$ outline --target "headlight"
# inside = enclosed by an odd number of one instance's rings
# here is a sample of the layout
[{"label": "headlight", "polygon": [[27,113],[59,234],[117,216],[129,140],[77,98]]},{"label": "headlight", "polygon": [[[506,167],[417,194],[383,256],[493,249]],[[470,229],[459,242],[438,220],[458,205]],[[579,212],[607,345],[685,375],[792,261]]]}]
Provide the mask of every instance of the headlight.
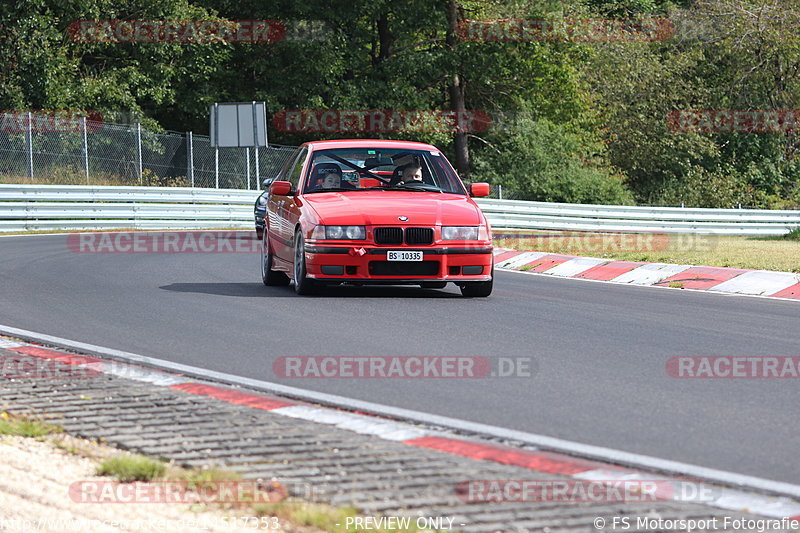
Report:
[{"label": "headlight", "polygon": [[345,234],[347,239],[356,240],[361,240],[365,239],[365,228],[362,226],[345,226]]},{"label": "headlight", "polygon": [[442,229],[442,240],[455,241],[459,241],[478,240],[479,227],[474,227],[452,226],[451,227],[443,226]]},{"label": "headlight", "polygon": [[365,226],[317,226],[312,233],[312,238],[318,239],[341,240],[364,240],[366,236]]}]

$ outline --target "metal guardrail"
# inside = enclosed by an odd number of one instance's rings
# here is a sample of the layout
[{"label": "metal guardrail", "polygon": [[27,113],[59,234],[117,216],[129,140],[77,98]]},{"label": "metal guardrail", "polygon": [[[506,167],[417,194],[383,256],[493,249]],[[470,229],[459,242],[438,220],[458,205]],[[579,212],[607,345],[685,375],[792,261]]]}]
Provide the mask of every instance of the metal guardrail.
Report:
[{"label": "metal guardrail", "polygon": [[235,189],[206,189],[186,187],[71,186],[51,185],[0,185],[0,232],[40,230],[83,230],[128,228],[143,229],[253,228],[253,205],[260,192]]},{"label": "metal guardrail", "polygon": [[800,210],[789,211],[769,210],[688,208],[549,203],[512,200],[478,199],[477,202],[495,229],[530,229],[643,233],[677,233],[754,236],[783,235],[800,226]]},{"label": "metal guardrail", "polygon": [[[245,228],[253,228],[253,203],[260,192],[235,189],[209,189],[174,187],[77,186],[45,185],[0,185],[0,231],[104,229],[126,228],[147,229]],[[495,230],[513,229],[653,233],[679,233],[733,235],[782,235],[800,226],[800,211],[678,208],[569,204],[489,199],[477,199],[478,203]]]}]

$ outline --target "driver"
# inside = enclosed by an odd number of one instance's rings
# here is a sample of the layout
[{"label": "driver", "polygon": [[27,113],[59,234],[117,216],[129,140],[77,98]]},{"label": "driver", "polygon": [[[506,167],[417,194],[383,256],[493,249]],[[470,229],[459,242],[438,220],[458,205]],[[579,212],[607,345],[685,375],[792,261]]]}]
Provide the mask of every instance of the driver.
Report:
[{"label": "driver", "polygon": [[311,190],[329,189],[341,187],[342,179],[342,170],[336,163],[318,163],[313,169],[310,180]]},{"label": "driver", "polygon": [[402,178],[399,184],[406,184],[410,182],[416,182],[421,183],[423,178],[422,177],[422,169],[421,165],[417,162],[413,162],[405,166],[402,171]]}]

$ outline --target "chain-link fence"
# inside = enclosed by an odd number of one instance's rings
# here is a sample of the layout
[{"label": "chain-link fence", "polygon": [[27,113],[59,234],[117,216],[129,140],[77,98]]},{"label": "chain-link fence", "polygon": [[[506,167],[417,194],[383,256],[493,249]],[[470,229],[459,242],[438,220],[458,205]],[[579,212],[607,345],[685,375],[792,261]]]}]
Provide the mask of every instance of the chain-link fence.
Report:
[{"label": "chain-link fence", "polygon": [[84,117],[44,115],[29,113],[2,113],[0,117],[0,182],[13,183],[176,186],[249,189],[261,189],[260,180],[274,177],[294,151],[295,147],[277,146],[254,148],[213,148],[208,136],[174,132],[158,133],[147,130],[136,124],[128,125],[91,121]]}]

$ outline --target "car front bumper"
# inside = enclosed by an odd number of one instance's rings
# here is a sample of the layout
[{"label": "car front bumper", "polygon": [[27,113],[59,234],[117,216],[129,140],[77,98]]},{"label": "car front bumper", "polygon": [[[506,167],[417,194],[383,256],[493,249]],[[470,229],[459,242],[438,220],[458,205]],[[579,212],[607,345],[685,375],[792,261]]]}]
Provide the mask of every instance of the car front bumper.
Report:
[{"label": "car front bumper", "polygon": [[[489,281],[492,277],[492,269],[493,257],[491,244],[462,244],[436,245],[416,247],[412,246],[390,246],[329,244],[316,242],[305,245],[307,276],[321,281],[344,282],[411,284],[427,281],[445,281],[457,283],[471,281]],[[387,261],[387,252],[391,250],[414,251],[423,251],[423,261]]]}]

